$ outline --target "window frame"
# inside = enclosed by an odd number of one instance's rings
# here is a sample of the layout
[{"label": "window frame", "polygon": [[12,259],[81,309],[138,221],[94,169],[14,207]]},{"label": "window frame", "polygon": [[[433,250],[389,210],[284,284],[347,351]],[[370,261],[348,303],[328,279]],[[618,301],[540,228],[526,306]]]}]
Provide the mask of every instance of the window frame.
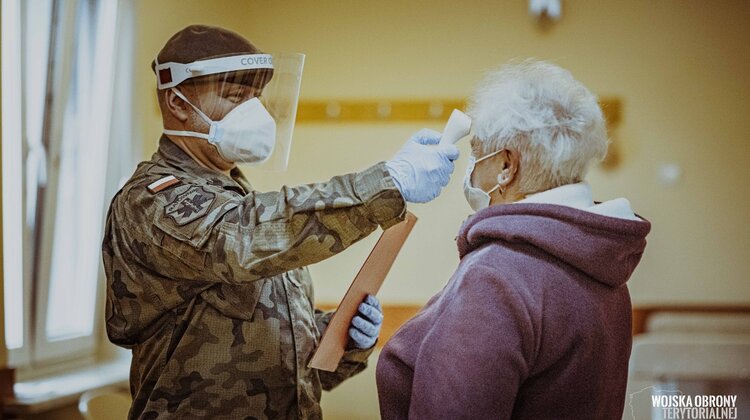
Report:
[{"label": "window frame", "polygon": [[[32,337],[31,330],[32,295],[30,273],[28,269],[29,244],[32,236],[25,219],[26,209],[26,177],[23,157],[27,155],[24,127],[22,123],[24,104],[23,99],[21,53],[21,3],[17,0],[2,0],[2,67],[2,164],[2,187],[3,238],[3,288],[10,280],[6,275],[6,266],[12,264],[21,265],[17,269],[21,272],[22,304],[22,346],[17,348],[8,348],[5,336],[2,343],[6,346],[9,365],[28,365],[31,360]],[[7,224],[10,211],[8,204],[15,201],[20,206],[21,230],[21,244],[9,243]],[[8,260],[8,249],[20,247],[21,252],[16,261]],[[20,184],[12,196],[7,186],[15,179],[20,179]],[[10,162],[20,162],[19,173],[9,173],[11,166]],[[3,318],[6,325],[8,321],[5,313]]]},{"label": "window frame", "polygon": [[[91,183],[95,195],[85,216],[96,213],[101,224],[85,235],[87,239],[97,236],[84,259],[86,273],[94,272],[92,299],[93,316],[90,334],[51,340],[47,335],[47,318],[49,311],[53,277],[55,225],[60,198],[58,194],[61,153],[64,144],[73,144],[78,148],[90,138],[102,138],[105,144],[93,154],[105,162],[113,162],[113,153],[122,153],[124,146],[107,147],[121,137],[111,129],[126,123],[110,116],[116,93],[122,94],[123,88],[114,76],[127,70],[132,62],[132,5],[122,1],[100,0],[94,3],[83,0],[41,0],[25,2],[21,0],[2,0],[3,14],[3,63],[13,62],[17,80],[10,80],[3,71],[3,105],[11,99],[5,84],[15,82],[19,92],[13,97],[24,104],[28,93],[28,72],[23,72],[24,66],[46,65],[44,95],[42,141],[49,157],[45,166],[50,175],[42,189],[27,186],[30,147],[27,141],[28,107],[20,106],[15,114],[9,114],[3,106],[3,128],[9,118],[17,119],[17,128],[24,131],[23,135],[6,137],[3,129],[3,163],[9,158],[4,152],[12,146],[21,146],[20,154],[13,151],[21,165],[21,223],[23,227],[21,269],[23,276],[23,347],[8,350],[8,365],[19,368],[23,377],[59,365],[74,366],[99,354],[102,341],[103,312],[102,293],[105,282],[101,261],[100,246],[108,201],[113,193],[111,176],[121,179],[123,169],[129,167],[135,154],[118,156],[122,161],[115,170],[104,164],[102,180]],[[25,33],[33,23],[31,14],[38,13],[40,5],[50,7],[51,23],[49,50],[53,57],[29,57],[28,48],[22,48]],[[90,86],[76,90],[72,78],[94,78],[88,74],[95,65],[97,73]],[[79,119],[88,118],[89,107],[105,115],[104,120],[80,124]],[[75,48],[85,48],[83,62],[87,71],[77,75],[74,60],[80,60]],[[26,212],[31,191],[37,191],[35,212]],[[5,45],[10,38],[16,42],[18,49],[7,51]],[[15,11],[16,25],[6,25],[6,19],[12,19],[8,11]],[[85,105],[80,108],[71,108],[79,103],[74,95],[79,92]],[[124,41],[118,39],[123,21],[126,28]],[[76,109],[77,115],[70,121],[69,109]],[[77,137],[81,127],[86,131],[81,141]],[[17,31],[16,37],[5,36],[13,29]],[[117,49],[121,41],[126,49],[123,53]],[[6,61],[12,52],[18,59]],[[88,176],[85,172],[76,172],[76,177]],[[3,244],[7,250],[6,236],[3,231]],[[94,259],[97,264],[96,268],[88,266]],[[125,91],[129,99],[131,86]],[[130,112],[125,117],[130,125]],[[99,193],[104,202],[98,203]],[[3,224],[17,223],[4,220]]]}]

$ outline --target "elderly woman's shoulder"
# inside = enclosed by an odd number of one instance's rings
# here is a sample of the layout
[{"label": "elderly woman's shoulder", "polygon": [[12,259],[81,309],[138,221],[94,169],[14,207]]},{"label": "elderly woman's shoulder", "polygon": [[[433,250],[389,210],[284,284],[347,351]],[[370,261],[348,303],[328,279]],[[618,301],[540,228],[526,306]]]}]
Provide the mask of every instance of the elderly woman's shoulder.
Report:
[{"label": "elderly woman's shoulder", "polygon": [[462,262],[456,277],[463,289],[476,288],[482,291],[491,292],[491,291],[508,293],[527,289],[529,285],[528,278],[528,266],[511,260],[500,257],[489,248],[467,256]]}]

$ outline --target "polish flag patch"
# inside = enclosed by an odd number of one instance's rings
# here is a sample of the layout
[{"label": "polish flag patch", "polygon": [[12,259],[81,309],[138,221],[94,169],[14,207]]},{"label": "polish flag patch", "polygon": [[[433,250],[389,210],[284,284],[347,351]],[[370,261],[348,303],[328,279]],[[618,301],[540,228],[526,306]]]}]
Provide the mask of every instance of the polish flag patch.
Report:
[{"label": "polish flag patch", "polygon": [[180,182],[180,180],[173,175],[169,175],[158,180],[152,183],[147,186],[147,190],[152,193],[157,193],[166,189]]}]

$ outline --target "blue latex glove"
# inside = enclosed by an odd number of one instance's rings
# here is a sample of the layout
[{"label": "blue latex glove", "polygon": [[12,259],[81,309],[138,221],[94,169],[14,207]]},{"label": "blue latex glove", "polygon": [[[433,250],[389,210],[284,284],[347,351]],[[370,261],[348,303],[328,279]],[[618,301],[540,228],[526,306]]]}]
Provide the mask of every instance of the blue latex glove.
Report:
[{"label": "blue latex glove", "polygon": [[380,332],[383,319],[382,309],[379,300],[374,296],[368,295],[359,306],[358,313],[352,320],[351,326],[349,330],[349,335],[355,347],[359,349],[368,349],[375,345]]},{"label": "blue latex glove", "polygon": [[423,129],[413,135],[392,160],[386,162],[386,166],[397,187],[406,201],[414,203],[425,203],[431,201],[439,195],[442,188],[447,185],[454,170],[454,162],[459,156],[459,152],[456,146],[447,144],[439,145],[441,133],[427,129]]}]

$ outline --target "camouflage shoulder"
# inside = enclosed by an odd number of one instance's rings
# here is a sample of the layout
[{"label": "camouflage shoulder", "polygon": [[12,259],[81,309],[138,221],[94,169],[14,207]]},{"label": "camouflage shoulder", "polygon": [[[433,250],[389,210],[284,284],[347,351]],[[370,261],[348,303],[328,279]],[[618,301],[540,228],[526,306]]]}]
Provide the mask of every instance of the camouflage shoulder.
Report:
[{"label": "camouflage shoulder", "polygon": [[[236,194],[219,187],[200,182],[202,180],[194,180],[195,182],[188,182],[184,181],[160,193],[150,194],[153,198],[155,212],[153,222],[158,229],[179,241],[189,242],[193,247],[200,248],[205,244],[209,237],[211,232],[230,210],[235,209],[240,203],[242,198]],[[240,222],[237,215],[231,221]]]},{"label": "camouflage shoulder", "polygon": [[166,194],[171,190],[182,184],[189,183],[190,179],[182,172],[174,168],[161,165],[157,162],[151,161],[140,163],[134,173],[121,189],[119,198],[120,204],[126,207],[142,207],[147,203],[154,203],[158,201],[154,196]]},{"label": "camouflage shoulder", "polygon": [[203,246],[215,224],[227,211],[238,206],[241,197],[235,193],[211,184],[205,179],[199,178],[171,166],[161,165],[157,162],[148,162],[139,167],[123,189],[116,206],[120,214],[119,220],[121,225],[129,225],[131,229],[130,235],[148,238],[159,243],[163,242],[160,238],[165,234],[180,242],[188,242],[194,247]]},{"label": "camouflage shoulder", "polygon": [[124,185],[112,202],[112,210],[117,213],[117,219],[123,224],[144,223],[153,221],[155,212],[161,209],[160,203],[167,199],[157,196],[167,195],[180,185],[184,183],[182,174],[169,172],[169,168],[162,168],[152,162],[147,162],[139,166],[131,177]]}]

